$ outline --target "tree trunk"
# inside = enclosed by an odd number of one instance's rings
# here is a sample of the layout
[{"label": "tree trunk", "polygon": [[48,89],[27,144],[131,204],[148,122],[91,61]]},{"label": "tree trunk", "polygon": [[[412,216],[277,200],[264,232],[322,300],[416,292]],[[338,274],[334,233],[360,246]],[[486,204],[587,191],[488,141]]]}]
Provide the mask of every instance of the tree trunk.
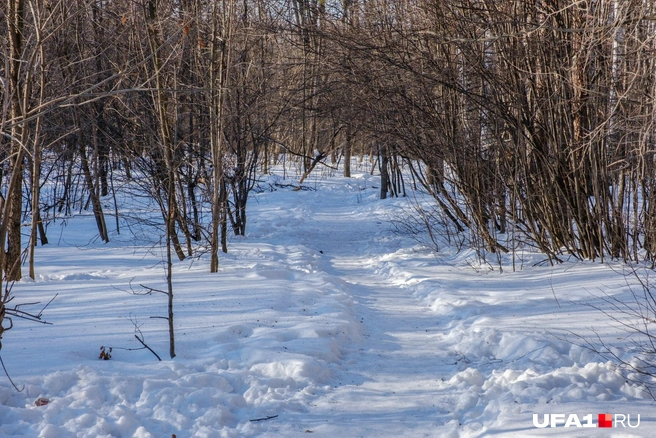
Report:
[{"label": "tree trunk", "polygon": [[90,169],[86,152],[86,147],[81,143],[85,140],[83,136],[80,140],[79,148],[79,152],[81,159],[82,169],[91,201],[94,217],[95,217],[98,231],[101,238],[104,242],[109,242],[108,232],[102,208],[102,204],[98,195]]},{"label": "tree trunk", "polygon": [[389,189],[390,182],[389,173],[389,160],[387,152],[387,148],[384,144],[379,147],[379,168],[381,176],[380,199],[386,199]]},{"label": "tree trunk", "polygon": [[343,154],[344,164],[343,173],[344,177],[351,178],[351,169],[352,147],[352,128],[349,124],[346,128],[345,141],[343,150]]}]

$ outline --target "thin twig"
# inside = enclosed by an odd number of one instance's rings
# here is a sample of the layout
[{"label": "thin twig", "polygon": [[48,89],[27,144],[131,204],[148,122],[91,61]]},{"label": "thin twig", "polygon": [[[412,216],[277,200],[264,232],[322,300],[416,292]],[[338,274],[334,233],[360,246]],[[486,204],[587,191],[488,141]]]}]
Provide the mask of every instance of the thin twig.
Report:
[{"label": "thin twig", "polygon": [[159,362],[161,359],[159,355],[152,349],[146,344],[145,344],[143,340],[141,339],[135,334],[135,338],[147,349],[153,354],[155,355]]},{"label": "thin twig", "polygon": [[273,419],[278,417],[278,415],[272,415],[274,416],[270,416],[262,418],[252,419],[248,421],[253,422],[265,421]]},{"label": "thin twig", "polygon": [[138,351],[146,349],[145,347],[135,348],[118,347],[114,347],[108,346],[108,348],[115,349],[115,350],[132,351]]},{"label": "thin twig", "polygon": [[9,315],[46,325],[51,325],[53,324],[46,321],[41,321],[41,315],[35,315],[21,310],[16,307],[12,308],[13,309],[6,308],[6,314]]},{"label": "thin twig", "polygon": [[1,364],[6,376],[16,391],[21,392],[25,389],[25,388],[24,384],[23,386],[20,390],[17,386],[13,381],[9,375],[1,356],[0,357],[0,364]]},{"label": "thin twig", "polygon": [[138,285],[147,291],[145,294],[149,295],[155,292],[160,293],[167,295],[168,293],[168,292],[161,290],[149,287],[142,284],[140,284]]},{"label": "thin twig", "polygon": [[47,307],[55,300],[58,295],[58,293],[56,293],[52,298],[41,310],[38,314],[39,319],[40,318]]},{"label": "thin twig", "polygon": [[142,344],[144,348],[148,349],[151,353],[155,355],[159,362],[161,359],[159,355],[144,342],[143,338],[143,334],[140,329],[140,327],[137,322],[137,321],[132,319],[132,316],[130,319],[134,326],[135,330],[135,338]]}]

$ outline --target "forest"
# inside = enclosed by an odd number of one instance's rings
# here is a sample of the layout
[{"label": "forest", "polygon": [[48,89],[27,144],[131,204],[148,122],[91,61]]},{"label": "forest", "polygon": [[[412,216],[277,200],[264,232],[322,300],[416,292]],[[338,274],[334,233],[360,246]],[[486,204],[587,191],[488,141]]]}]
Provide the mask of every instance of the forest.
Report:
[{"label": "forest", "polygon": [[0,367],[0,436],[274,437],[313,433],[317,436],[525,436],[539,426],[534,419],[571,413],[589,418],[606,411],[643,422],[642,436],[651,436],[656,389],[654,268],[656,255],[656,0],[0,0],[0,125],[0,342]]},{"label": "forest", "polygon": [[6,0],[0,8],[0,34],[4,34],[0,67],[0,147],[1,169],[0,264],[6,281],[20,280],[24,263],[34,279],[34,252],[48,242],[47,223],[77,210],[93,211],[101,240],[109,241],[107,221],[119,216],[103,207],[102,197],[116,197],[126,179],[159,204],[170,250],[180,261],[202,246],[211,253],[210,271],[216,272],[229,233],[245,235],[247,227],[247,200],[259,174],[282,160],[294,160],[303,181],[317,167],[341,162],[348,178],[353,157],[370,157],[381,177],[380,198],[403,196],[409,183],[431,194],[436,209],[429,214],[464,245],[489,254],[509,253],[524,245],[539,249],[554,264],[564,258],[653,262],[656,258],[656,185],[654,159],[656,92],[656,2],[631,0],[451,0]]}]

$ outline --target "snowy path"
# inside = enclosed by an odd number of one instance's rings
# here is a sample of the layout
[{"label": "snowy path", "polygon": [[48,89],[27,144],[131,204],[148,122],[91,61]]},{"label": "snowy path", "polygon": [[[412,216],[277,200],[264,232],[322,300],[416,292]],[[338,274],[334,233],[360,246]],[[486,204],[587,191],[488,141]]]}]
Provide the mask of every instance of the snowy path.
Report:
[{"label": "snowy path", "polygon": [[435,427],[440,425],[440,413],[432,401],[441,390],[439,384],[447,369],[452,369],[455,361],[452,357],[448,366],[445,352],[438,351],[434,338],[438,327],[438,318],[430,309],[413,298],[401,280],[386,271],[384,260],[393,256],[395,235],[390,231],[387,218],[368,214],[354,214],[352,205],[322,203],[319,212],[309,209],[304,212],[306,223],[299,238],[300,243],[315,253],[322,254],[317,267],[354,299],[356,319],[361,323],[361,341],[349,347],[335,372],[332,389],[316,400],[307,412],[299,413],[277,423],[291,422],[287,425],[271,425],[269,436],[288,436],[310,430],[318,436],[344,437],[359,436],[435,436]]},{"label": "snowy path", "polygon": [[[414,428],[430,430],[429,426],[437,420],[430,401],[438,391],[436,383],[443,369],[443,359],[436,355],[436,348],[432,338],[436,329],[437,319],[428,308],[419,304],[385,272],[379,272],[374,261],[385,255],[370,252],[383,249],[375,246],[376,236],[361,236],[357,222],[347,232],[337,233],[341,238],[329,253],[334,255],[330,259],[332,274],[345,280],[349,285],[349,291],[358,303],[358,310],[366,343],[346,357],[343,376],[339,376],[340,386],[317,404],[318,416],[333,418],[326,431],[333,436],[346,436],[347,432],[362,427],[363,418],[367,423],[366,427],[374,436],[407,434],[421,436],[412,432]],[[358,414],[354,415],[354,409],[357,405]]]}]

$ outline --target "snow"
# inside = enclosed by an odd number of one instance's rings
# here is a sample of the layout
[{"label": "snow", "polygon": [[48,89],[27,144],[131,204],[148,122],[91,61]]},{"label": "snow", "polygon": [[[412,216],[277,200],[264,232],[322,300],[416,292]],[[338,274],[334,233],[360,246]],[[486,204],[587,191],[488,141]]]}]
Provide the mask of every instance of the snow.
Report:
[{"label": "snow", "polygon": [[[127,223],[106,245],[95,237],[93,215],[82,213],[50,225],[51,244],[37,249],[37,281],[24,280],[14,285],[15,302],[40,303],[29,307],[37,310],[57,294],[43,315],[52,326],[19,320],[3,337],[2,357],[13,380],[25,390],[17,393],[5,377],[0,380],[0,436],[33,437],[270,437],[290,436],[347,437],[409,436],[652,436],[656,419],[651,413],[653,400],[635,381],[619,372],[617,365],[590,351],[580,337],[612,346],[616,354],[629,361],[637,353],[629,335],[602,312],[610,296],[629,303],[639,286],[622,265],[569,261],[553,267],[540,262],[545,258],[524,250],[520,269],[513,271],[507,258],[502,273],[481,262],[472,252],[443,246],[437,255],[391,223],[411,207],[406,198],[378,200],[377,179],[363,170],[348,180],[318,169],[306,182],[313,190],[299,191],[273,185],[282,176],[269,176],[249,202],[248,236],[231,239],[229,253],[221,256],[220,273],[210,275],[208,254],[174,263],[176,358],[169,361],[166,320],[151,317],[165,315],[166,298],[163,294],[134,295],[141,285],[165,290],[160,231],[143,224]],[[620,413],[642,418],[638,429],[608,429],[534,428],[532,414],[577,414]],[[136,324],[147,342],[164,360],[160,362],[148,351],[134,339]],[[111,360],[99,360],[100,346],[113,347]],[[50,401],[42,407],[34,404],[40,396]],[[126,227],[139,231],[138,240]]]}]

